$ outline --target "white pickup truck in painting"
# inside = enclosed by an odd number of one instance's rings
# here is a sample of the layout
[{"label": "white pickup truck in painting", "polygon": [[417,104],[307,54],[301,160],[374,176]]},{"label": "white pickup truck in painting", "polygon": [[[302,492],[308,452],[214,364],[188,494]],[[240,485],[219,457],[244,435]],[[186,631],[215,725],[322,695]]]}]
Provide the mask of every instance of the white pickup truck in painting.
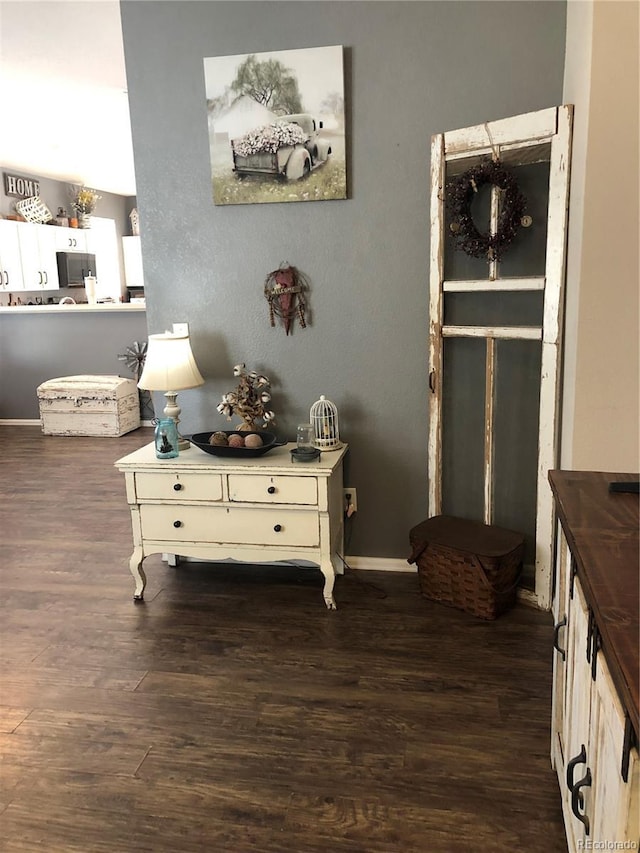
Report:
[{"label": "white pickup truck in painting", "polygon": [[326,162],[331,152],[331,145],[319,133],[323,126],[323,122],[317,122],[310,114],[293,114],[283,116],[274,123],[260,127],[231,142],[233,158],[233,171],[240,178],[250,175],[264,175],[292,181],[305,177],[312,171]]}]

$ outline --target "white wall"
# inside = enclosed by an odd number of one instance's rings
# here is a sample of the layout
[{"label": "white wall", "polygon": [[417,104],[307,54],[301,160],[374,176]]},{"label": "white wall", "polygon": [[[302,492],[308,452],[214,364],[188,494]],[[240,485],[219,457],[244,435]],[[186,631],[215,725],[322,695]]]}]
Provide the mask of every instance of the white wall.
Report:
[{"label": "white wall", "polygon": [[634,472],[640,469],[639,350],[640,328],[638,242],[639,225],[638,206],[638,104],[639,100],[638,45],[639,7],[634,3],[603,0],[593,3],[571,1],[568,5],[564,101],[575,104],[575,124],[570,209],[566,317],[566,337],[562,464],[565,468]]}]

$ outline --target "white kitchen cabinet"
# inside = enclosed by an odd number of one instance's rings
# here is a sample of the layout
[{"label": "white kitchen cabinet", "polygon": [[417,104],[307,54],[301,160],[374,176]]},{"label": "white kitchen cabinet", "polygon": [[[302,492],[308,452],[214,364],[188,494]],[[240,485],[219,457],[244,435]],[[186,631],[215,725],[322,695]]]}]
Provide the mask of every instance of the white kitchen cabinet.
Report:
[{"label": "white kitchen cabinet", "polygon": [[626,722],[624,711],[617,695],[606,660],[598,660],[592,699],[591,715],[592,719],[590,744],[594,762],[592,787],[594,804],[593,817],[593,839],[633,840],[638,842],[640,838],[640,821],[638,811],[640,807],[640,766],[637,749],[630,749],[628,757],[629,764],[626,773],[628,782],[624,783],[621,774],[621,759],[625,753],[624,739]]},{"label": "white kitchen cabinet", "polygon": [[[637,590],[638,534],[637,495],[608,493],[608,481],[632,476],[585,472],[551,472],[550,477],[559,509],[554,616],[556,624],[554,641],[551,760],[558,776],[569,853],[592,849],[639,849],[640,845],[640,767],[637,744],[638,709],[637,657],[638,594]],[[611,675],[614,666],[618,678]]]},{"label": "white kitchen cabinet", "polygon": [[18,232],[18,222],[6,220],[0,220],[0,290],[8,292],[24,290],[22,271],[22,265]]},{"label": "white kitchen cabinet", "polygon": [[55,246],[56,252],[93,253],[92,247],[91,234],[90,229],[82,229],[58,226],[54,228]]},{"label": "white kitchen cabinet", "polygon": [[[626,719],[605,659],[593,646],[593,620],[578,578],[574,578],[573,593],[568,610],[566,641],[566,661],[559,667],[565,678],[556,679],[556,694],[554,698],[561,710],[559,729],[557,717],[554,725],[552,754],[559,781],[569,853],[587,849],[589,843],[640,841],[640,827],[638,819],[638,803],[640,799],[640,768],[637,749],[625,747]],[[628,764],[625,781],[621,770],[626,751]],[[594,681],[592,674],[592,657],[597,656]],[[564,680],[567,689],[560,687]]]},{"label": "white kitchen cabinet", "polygon": [[59,281],[56,257],[56,239],[55,235],[56,227],[27,223],[19,223],[18,232],[22,268],[23,286],[25,290],[50,290],[59,289]]},{"label": "white kitchen cabinet", "polygon": [[[562,739],[564,751],[564,765],[560,784],[565,825],[570,850],[577,850],[585,837],[586,826],[584,822],[592,812],[589,762],[592,756],[592,748],[589,737],[591,717],[591,671],[587,657],[589,626],[589,611],[579,584],[576,579],[568,613],[566,677],[567,690],[564,705]],[[581,784],[578,794],[573,796],[577,784]]]},{"label": "white kitchen cabinet", "polygon": [[144,278],[140,237],[138,236],[128,236],[122,238],[123,253],[126,285],[129,288],[144,288]]}]

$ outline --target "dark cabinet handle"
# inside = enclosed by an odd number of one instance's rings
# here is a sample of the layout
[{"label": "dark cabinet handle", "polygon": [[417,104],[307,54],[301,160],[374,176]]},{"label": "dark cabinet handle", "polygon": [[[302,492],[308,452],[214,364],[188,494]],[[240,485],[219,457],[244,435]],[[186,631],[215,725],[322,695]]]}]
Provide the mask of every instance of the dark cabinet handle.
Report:
[{"label": "dark cabinet handle", "polygon": [[175,491],[179,491],[183,488],[182,484],[178,483],[173,484],[173,488]]},{"label": "dark cabinet handle", "polygon": [[563,661],[566,661],[566,654],[565,650],[561,649],[558,644],[558,638],[559,632],[561,628],[567,625],[567,618],[566,616],[554,626],[554,630],[553,645],[554,649],[560,654]]},{"label": "dark cabinet handle", "polygon": [[432,393],[436,393],[436,371],[432,370],[429,375],[429,387]]},{"label": "dark cabinet handle", "polygon": [[584,787],[589,787],[592,783],[591,770],[587,768],[585,776],[575,784],[572,790],[571,803],[572,812],[575,816],[585,827],[585,833],[588,837],[590,830],[590,825],[588,816],[580,812],[580,808],[584,807],[584,797],[580,789]]},{"label": "dark cabinet handle", "polygon": [[568,762],[566,772],[567,786],[573,793],[575,786],[573,779],[575,768],[577,764],[586,763],[586,748],[582,743],[580,753]]},{"label": "dark cabinet handle", "polygon": [[275,532],[281,532],[282,528],[282,525],[278,524],[276,524],[273,529],[274,529]]},{"label": "dark cabinet handle", "polygon": [[267,490],[267,491],[269,494],[273,494],[277,491],[276,490],[275,486],[269,486]]},{"label": "dark cabinet handle", "polygon": [[182,526],[182,522],[179,520],[177,520],[173,522],[174,529],[175,528],[179,528]]}]

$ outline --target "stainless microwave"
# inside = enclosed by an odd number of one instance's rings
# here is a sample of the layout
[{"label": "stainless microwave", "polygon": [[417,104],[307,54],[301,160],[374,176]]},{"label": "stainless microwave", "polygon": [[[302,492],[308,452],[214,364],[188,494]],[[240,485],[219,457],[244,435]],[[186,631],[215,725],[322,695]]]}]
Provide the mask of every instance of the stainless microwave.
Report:
[{"label": "stainless microwave", "polygon": [[84,253],[56,252],[60,287],[73,287],[84,286],[84,278],[90,275],[97,276],[96,267],[96,259],[95,254]]}]

